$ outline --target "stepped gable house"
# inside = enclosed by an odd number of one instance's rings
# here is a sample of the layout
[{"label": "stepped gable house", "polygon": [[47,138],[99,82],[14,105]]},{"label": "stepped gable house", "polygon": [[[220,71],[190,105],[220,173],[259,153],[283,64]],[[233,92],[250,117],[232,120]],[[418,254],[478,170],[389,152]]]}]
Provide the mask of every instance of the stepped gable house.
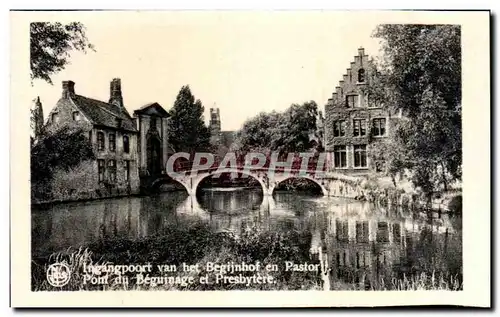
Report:
[{"label": "stepped gable house", "polygon": [[68,172],[58,171],[54,178],[52,193],[54,199],[82,199],[123,195],[138,193],[140,188],[139,171],[148,175],[161,173],[166,159],[164,149],[168,149],[167,125],[168,113],[157,103],[149,104],[134,112],[133,119],[124,106],[120,79],[116,78],[110,82],[110,97],[108,102],[102,101],[76,94],[74,81],[63,81],[62,86],[62,95],[54,108],[49,114],[46,125],[48,131],[54,131],[63,126],[79,127],[86,131],[91,142],[96,156],[96,160],[83,162],[75,170]]},{"label": "stepped gable house", "polygon": [[353,174],[365,174],[371,171],[380,171],[384,168],[380,162],[375,161],[374,157],[370,154],[378,142],[384,142],[388,135],[390,128],[389,122],[391,118],[390,113],[381,106],[372,102],[365,88],[370,85],[370,81],[375,75],[370,67],[369,58],[365,53],[363,48],[359,48],[357,54],[339,83],[325,107],[325,119],[324,128],[328,167],[329,171],[342,172]]}]

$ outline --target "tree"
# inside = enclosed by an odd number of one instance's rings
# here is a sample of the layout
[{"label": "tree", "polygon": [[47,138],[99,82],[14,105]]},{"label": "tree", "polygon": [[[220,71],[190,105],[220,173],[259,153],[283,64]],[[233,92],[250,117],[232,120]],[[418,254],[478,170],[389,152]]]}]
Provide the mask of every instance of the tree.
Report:
[{"label": "tree", "polygon": [[72,129],[64,127],[53,133],[44,133],[40,135],[36,143],[32,143],[31,152],[31,184],[36,188],[43,188],[43,193],[39,193],[35,189],[33,194],[42,198],[48,198],[46,195],[50,194],[51,183],[55,171],[59,169],[67,171],[86,160],[95,159],[95,155],[90,142],[81,129]]},{"label": "tree", "polygon": [[311,138],[317,134],[316,122],[318,114],[317,105],[314,101],[306,102],[301,105],[293,104],[283,113],[279,113],[274,111],[270,113],[261,113],[255,117],[245,122],[242,129],[238,132],[236,142],[238,149],[245,152],[252,151],[266,151],[264,150],[276,151],[281,154],[293,152],[304,152],[312,149]]},{"label": "tree", "polygon": [[412,173],[412,182],[419,187],[429,196],[441,187],[445,189],[450,180],[461,179],[462,154],[461,147],[461,39],[460,26],[450,25],[379,25],[373,35],[382,40],[383,57],[376,65],[379,76],[371,82],[368,88],[371,100],[376,99],[392,111],[401,111],[405,119],[397,125],[390,141],[403,155],[399,155],[397,160],[389,163],[393,169],[409,169]]},{"label": "tree", "polygon": [[171,112],[170,125],[169,142],[177,152],[186,152],[192,154],[198,151],[208,151],[211,149],[210,144],[210,132],[204,123],[203,117],[204,113],[204,108],[200,100],[196,100],[189,87],[190,86],[184,86],[180,89]]},{"label": "tree", "polygon": [[268,113],[263,112],[245,122],[241,130],[237,132],[236,140],[233,144],[232,150],[236,150],[246,152],[252,151],[261,152],[268,150],[271,150],[271,147],[277,133],[281,118],[281,114],[275,111]]},{"label": "tree", "polygon": [[84,25],[79,22],[74,22],[64,25],[58,22],[54,23],[44,22],[32,22],[30,25],[30,54],[31,80],[40,79],[52,84],[51,76],[56,73],[64,69],[68,63],[69,53],[72,50],[87,52],[87,50],[94,50],[94,46],[87,39]]},{"label": "tree", "polygon": [[40,136],[41,136],[43,132],[44,122],[43,108],[39,97],[35,100],[34,106],[30,111],[30,125],[33,132],[33,139],[35,140]]}]

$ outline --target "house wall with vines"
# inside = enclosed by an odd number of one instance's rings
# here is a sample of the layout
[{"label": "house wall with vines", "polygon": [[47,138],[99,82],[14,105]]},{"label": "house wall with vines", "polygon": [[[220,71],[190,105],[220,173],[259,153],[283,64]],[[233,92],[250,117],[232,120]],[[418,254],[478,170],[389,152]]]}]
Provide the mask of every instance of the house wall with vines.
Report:
[{"label": "house wall with vines", "polygon": [[[363,48],[359,48],[358,53],[346,71],[325,107],[325,121],[324,125],[325,141],[325,149],[328,154],[328,164],[329,170],[340,172],[363,174],[373,170],[381,172],[384,168],[383,163],[372,155],[376,146],[382,142],[386,141],[389,134],[392,120],[389,112],[383,107],[370,99],[368,92],[370,83],[374,80],[375,73],[370,63],[369,56],[365,53]],[[334,153],[339,149],[345,152],[345,163]]]}]

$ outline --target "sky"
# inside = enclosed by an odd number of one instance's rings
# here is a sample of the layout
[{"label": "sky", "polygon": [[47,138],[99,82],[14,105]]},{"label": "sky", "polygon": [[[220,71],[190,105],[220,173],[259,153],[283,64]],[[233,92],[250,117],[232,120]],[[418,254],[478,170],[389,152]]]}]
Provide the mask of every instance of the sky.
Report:
[{"label": "sky", "polygon": [[171,108],[182,85],[189,85],[196,98],[201,100],[205,108],[205,121],[208,122],[209,109],[217,106],[220,110],[223,130],[238,130],[246,120],[263,111],[283,111],[292,104],[314,100],[322,110],[355,56],[359,47],[364,47],[367,54],[376,56],[379,52],[379,40],[370,37],[377,24],[377,17],[345,12],[247,12],[164,12],[146,14],[137,12],[80,12],[71,16],[54,15],[52,19],[63,22],[80,21],[86,26],[88,39],[95,46],[96,52],[71,52],[70,65],[52,77],[53,85],[39,80],[34,81],[30,92],[33,99],[40,96],[46,118],[61,95],[61,81],[74,80],[77,94],[105,101],[109,100],[109,83],[114,78],[121,78],[124,103],[130,113],[147,103],[157,102],[167,110]]}]

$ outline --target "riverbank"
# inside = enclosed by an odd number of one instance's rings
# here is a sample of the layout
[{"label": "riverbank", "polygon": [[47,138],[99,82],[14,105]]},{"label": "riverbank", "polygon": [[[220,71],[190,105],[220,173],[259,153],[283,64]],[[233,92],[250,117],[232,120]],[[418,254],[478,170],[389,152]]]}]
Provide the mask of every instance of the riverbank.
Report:
[{"label": "riverbank", "polygon": [[364,193],[363,199],[369,202],[377,203],[383,205],[399,206],[405,208],[427,210],[433,212],[446,213],[460,215],[462,214],[462,190],[461,183],[454,184],[447,190],[434,193],[429,201],[424,193],[417,188],[415,188],[409,180],[405,179],[398,180],[395,185],[390,177],[374,175],[368,175],[359,183]]},{"label": "riverbank", "polygon": [[[142,197],[147,195],[142,194],[139,192],[135,192],[133,193],[118,193],[110,195],[100,196],[96,196],[88,197],[90,196],[78,197],[72,197],[65,199],[56,199],[48,200],[32,199],[31,206],[36,207],[42,208],[48,206],[68,203],[85,202],[94,201],[98,201],[112,199],[128,197]],[[171,184],[167,184],[162,186],[162,192],[181,192],[186,190],[182,186],[178,186]]]}]

